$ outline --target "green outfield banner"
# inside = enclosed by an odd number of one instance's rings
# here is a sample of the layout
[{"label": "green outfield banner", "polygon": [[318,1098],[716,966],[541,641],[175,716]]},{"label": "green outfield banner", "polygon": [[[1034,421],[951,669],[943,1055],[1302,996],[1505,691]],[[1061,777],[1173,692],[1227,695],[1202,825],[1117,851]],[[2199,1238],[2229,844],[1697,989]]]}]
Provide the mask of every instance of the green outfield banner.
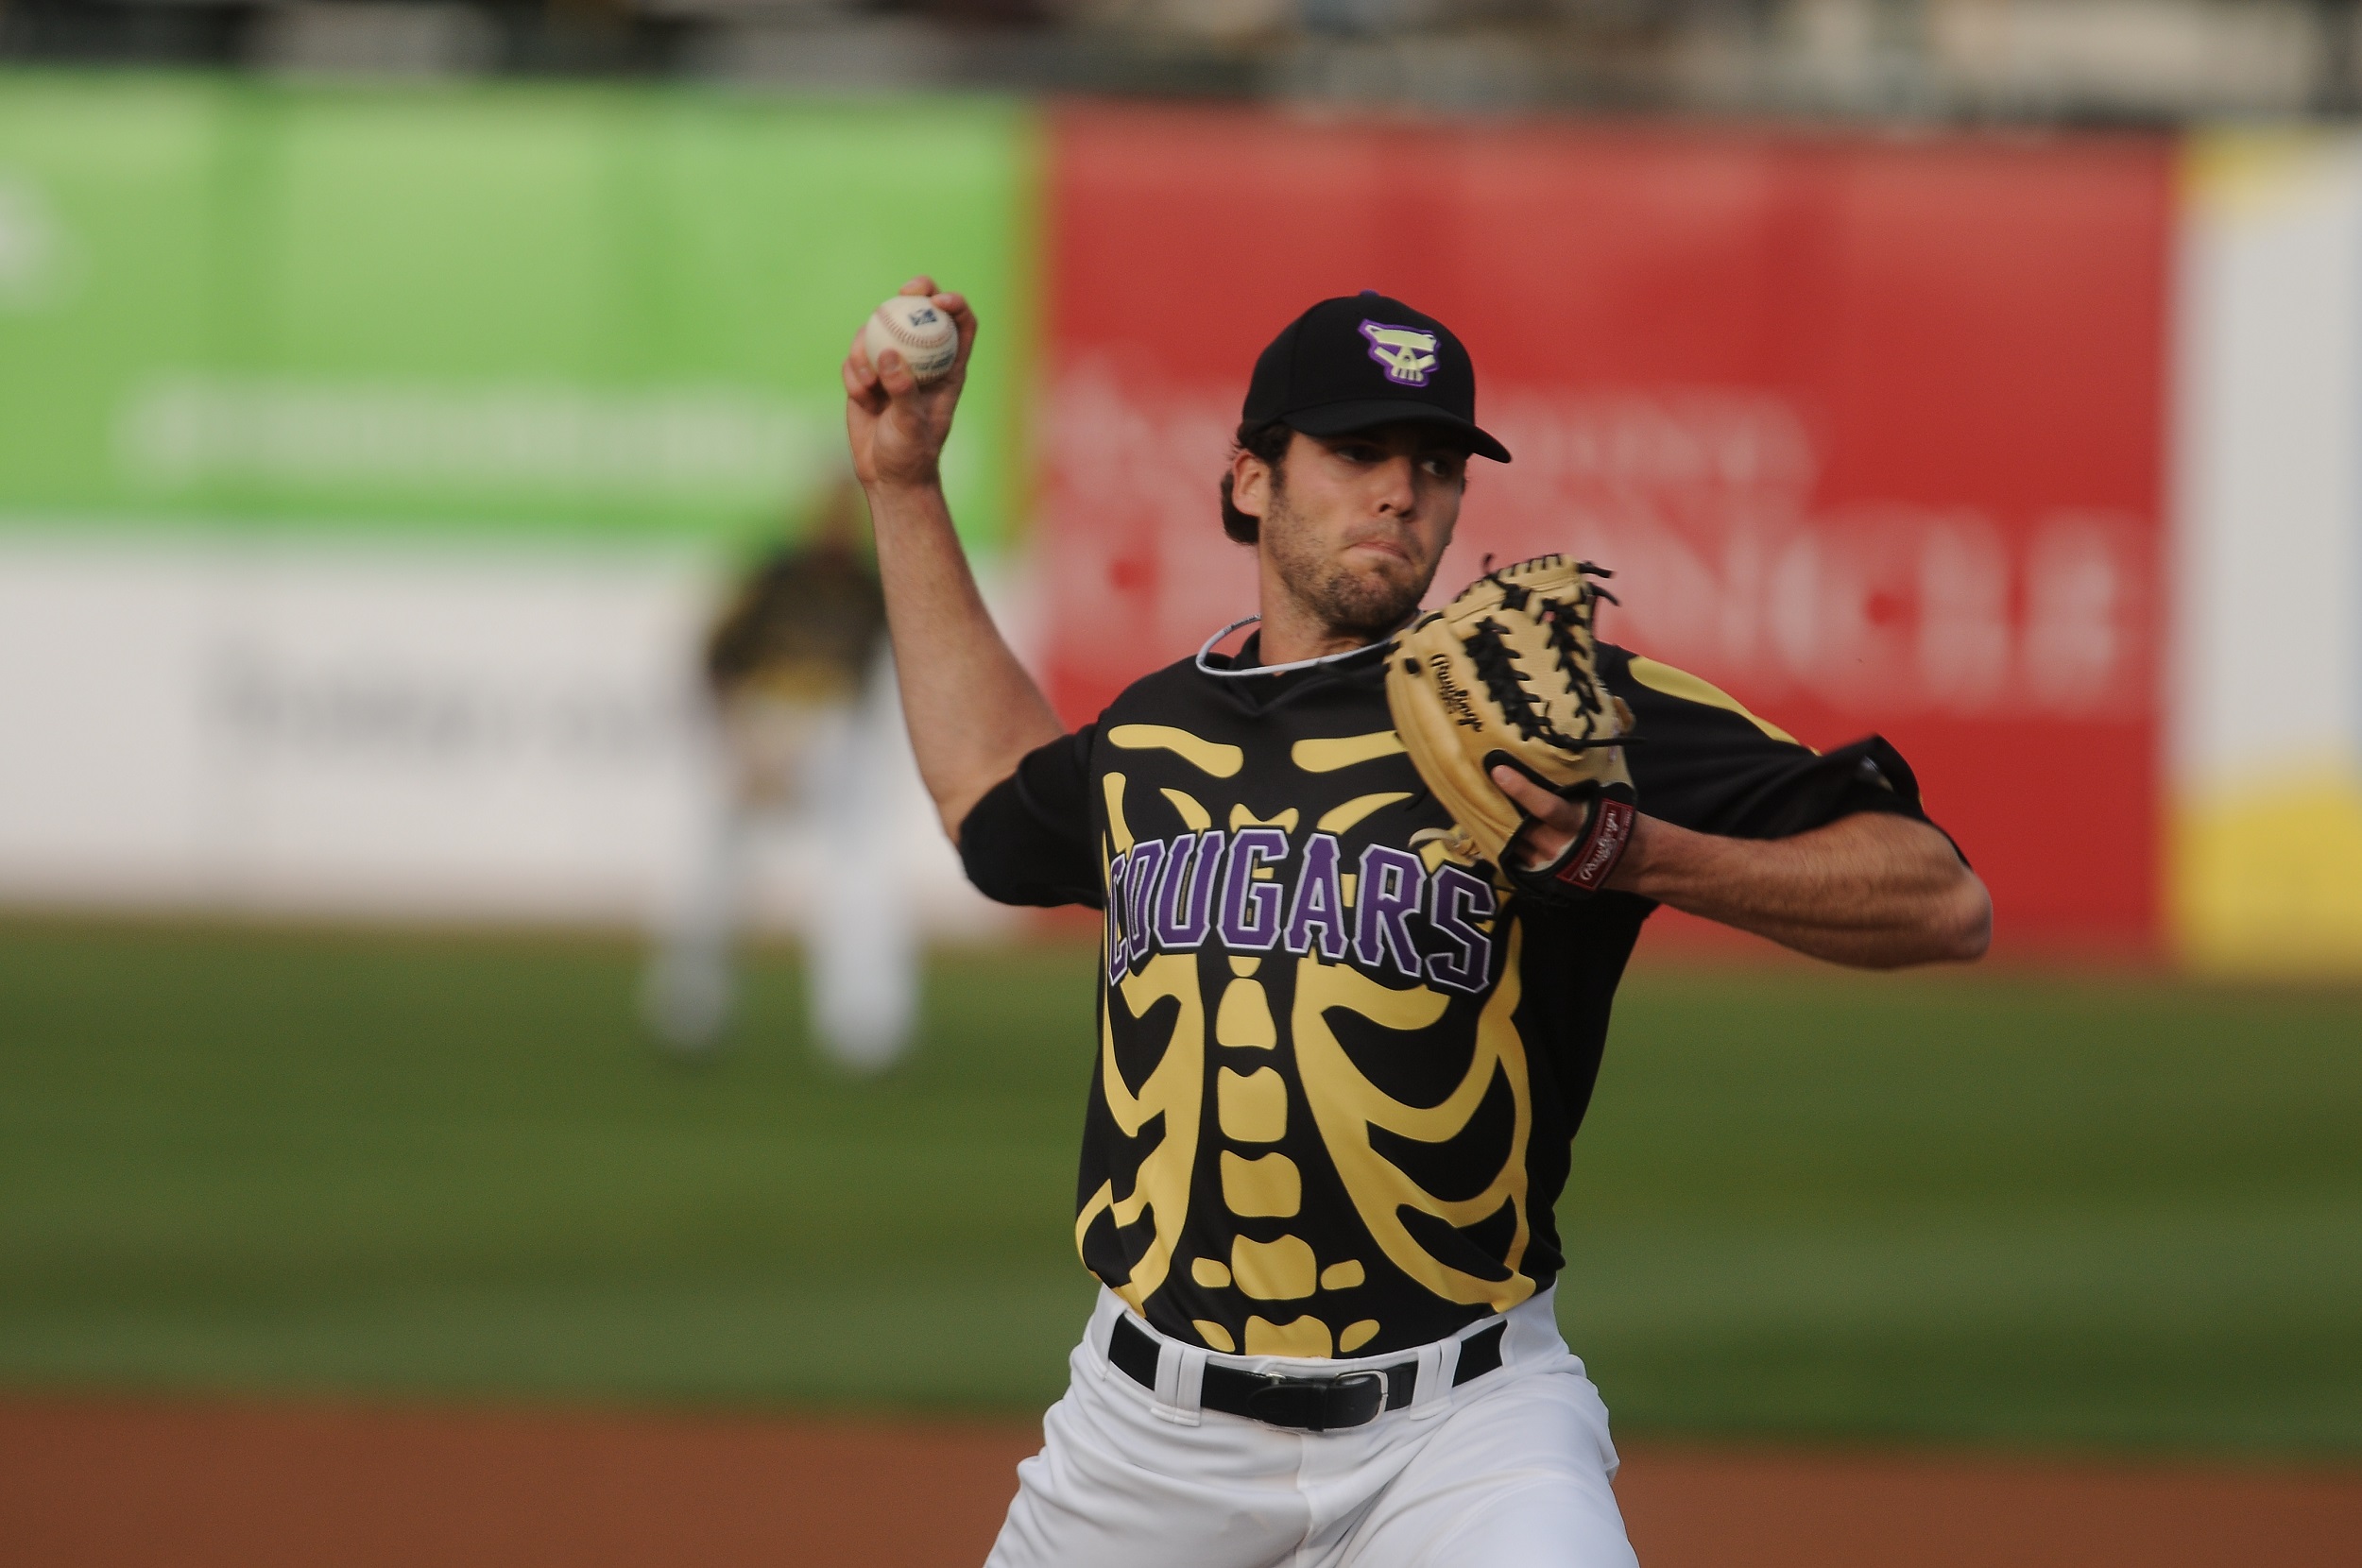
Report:
[{"label": "green outfield banner", "polygon": [[1034,128],[1022,106],[987,101],[801,102],[709,92],[560,86],[305,87],[209,78],[0,74],[0,518],[77,528],[180,520],[249,529],[745,540],[793,521],[842,461],[837,361],[869,308],[913,273],[927,269],[972,293],[990,326],[948,463],[956,514],[975,543],[1004,537],[1023,481],[1021,415],[1033,329]]}]

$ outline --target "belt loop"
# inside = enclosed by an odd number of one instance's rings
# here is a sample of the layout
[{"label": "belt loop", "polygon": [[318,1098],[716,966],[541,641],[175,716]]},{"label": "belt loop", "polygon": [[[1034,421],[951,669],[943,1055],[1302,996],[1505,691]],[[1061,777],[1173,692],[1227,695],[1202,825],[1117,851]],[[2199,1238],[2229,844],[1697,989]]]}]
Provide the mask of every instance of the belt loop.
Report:
[{"label": "belt loop", "polygon": [[1093,1343],[1099,1354],[1092,1358],[1097,1378],[1104,1379],[1114,1367],[1112,1356],[1112,1337],[1122,1314],[1121,1303],[1103,1287],[1096,1301],[1089,1333]]},{"label": "belt loop", "polygon": [[1208,1363],[1209,1352],[1202,1347],[1182,1346],[1179,1358],[1180,1372],[1175,1391],[1175,1404],[1189,1413],[1189,1424],[1197,1424],[1202,1419],[1202,1395],[1204,1373]]},{"label": "belt loop", "polygon": [[1153,1415],[1178,1425],[1195,1427],[1202,1423],[1202,1385],[1207,1352],[1201,1348],[1190,1347],[1159,1335],[1157,1338],[1159,1353]]},{"label": "belt loop", "polygon": [[1458,1359],[1459,1342],[1456,1338],[1421,1346],[1418,1355],[1417,1382],[1409,1414],[1412,1420],[1429,1419],[1444,1411]]}]

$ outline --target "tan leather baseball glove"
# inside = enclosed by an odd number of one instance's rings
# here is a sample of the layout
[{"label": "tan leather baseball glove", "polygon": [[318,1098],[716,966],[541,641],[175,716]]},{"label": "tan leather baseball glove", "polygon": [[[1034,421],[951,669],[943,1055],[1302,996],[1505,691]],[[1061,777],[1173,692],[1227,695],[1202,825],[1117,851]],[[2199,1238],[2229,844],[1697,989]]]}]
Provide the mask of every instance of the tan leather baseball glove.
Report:
[{"label": "tan leather baseball glove", "polygon": [[[1399,636],[1388,665],[1387,694],[1395,727],[1423,781],[1452,814],[1474,858],[1490,861],[1522,890],[1548,902],[1577,901],[1600,890],[1631,837],[1635,797],[1621,748],[1632,727],[1632,712],[1598,680],[1593,626],[1598,600],[1613,599],[1590,580],[1612,573],[1551,554],[1486,573],[1440,611],[1429,613]],[[1586,824],[1571,844],[1545,865],[1526,866],[1531,818],[1491,780],[1490,768],[1505,763],[1558,795],[1587,807]]]}]

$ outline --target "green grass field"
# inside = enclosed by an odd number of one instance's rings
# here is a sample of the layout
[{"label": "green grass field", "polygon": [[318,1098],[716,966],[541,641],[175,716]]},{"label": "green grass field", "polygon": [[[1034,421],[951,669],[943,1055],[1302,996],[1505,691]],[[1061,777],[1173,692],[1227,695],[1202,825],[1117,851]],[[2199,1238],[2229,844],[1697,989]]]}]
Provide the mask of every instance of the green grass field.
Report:
[{"label": "green grass field", "polygon": [[[793,962],[758,960],[748,1021],[723,1060],[687,1068],[652,1054],[631,1022],[635,955],[618,943],[23,924],[0,925],[0,1385],[1029,1410],[1053,1395],[1091,1292],[1070,1245],[1072,1163],[1090,1047],[1089,953],[1057,946],[949,955],[933,966],[919,1058],[880,1084],[846,1082],[807,1060]],[[1561,1218],[1571,1245],[1561,1314],[1627,1432],[1759,1433],[2289,1453],[2362,1453],[2362,996],[1997,973],[1887,979],[1806,971],[1651,969],[1631,980]]]}]

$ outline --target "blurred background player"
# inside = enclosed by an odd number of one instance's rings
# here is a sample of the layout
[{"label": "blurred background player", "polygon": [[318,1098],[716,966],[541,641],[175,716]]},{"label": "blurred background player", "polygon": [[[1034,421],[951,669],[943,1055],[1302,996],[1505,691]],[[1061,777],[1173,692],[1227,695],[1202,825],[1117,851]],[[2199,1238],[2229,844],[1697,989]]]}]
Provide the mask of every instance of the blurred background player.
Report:
[{"label": "blurred background player", "polygon": [[821,875],[822,857],[875,866],[897,750],[904,744],[884,639],[884,606],[874,563],[856,542],[867,533],[858,487],[841,480],[829,490],[804,537],[770,555],[745,579],[710,632],[703,655],[707,758],[702,819],[642,983],[642,1013],[659,1040],[682,1055],[715,1049],[735,1013],[738,987],[732,955],[756,867],[784,842],[800,841],[809,868],[798,904],[812,1036],[827,1057],[851,1071],[877,1072],[905,1053],[915,1020],[918,953],[906,891],[892,877]]}]

